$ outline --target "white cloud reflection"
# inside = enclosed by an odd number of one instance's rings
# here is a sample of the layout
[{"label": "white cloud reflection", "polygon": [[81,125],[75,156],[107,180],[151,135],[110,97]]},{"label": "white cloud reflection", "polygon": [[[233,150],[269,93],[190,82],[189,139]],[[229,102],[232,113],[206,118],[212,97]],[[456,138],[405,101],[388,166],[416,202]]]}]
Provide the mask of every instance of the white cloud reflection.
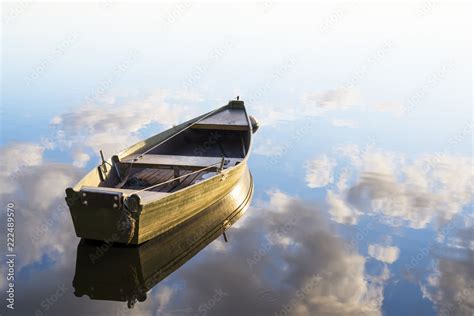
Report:
[{"label": "white cloud reflection", "polygon": [[399,256],[400,250],[398,247],[392,246],[385,246],[377,244],[370,244],[368,247],[368,254],[375,259],[384,263],[392,264],[393,263],[397,260]]},{"label": "white cloud reflection", "polygon": [[358,216],[361,212],[355,208],[347,204],[344,199],[337,194],[332,191],[328,191],[327,194],[326,201],[328,205],[328,211],[334,221],[338,223],[353,225],[357,223]]},{"label": "white cloud reflection", "polygon": [[[234,315],[250,314],[263,315],[274,314],[288,310],[290,315],[314,315],[318,314],[343,315],[351,314],[380,315],[380,310],[383,300],[383,287],[390,274],[386,269],[379,275],[369,275],[365,269],[366,259],[361,255],[345,247],[343,240],[336,236],[327,228],[319,211],[314,205],[277,190],[268,193],[270,199],[266,202],[256,201],[259,208],[250,210],[239,227],[230,229],[228,233],[230,239],[238,242],[226,244],[226,251],[213,251],[212,247],[202,255],[199,261],[178,271],[178,276],[186,282],[186,290],[173,297],[168,305],[169,310],[191,307],[195,310],[212,295],[214,289],[221,289],[229,295],[213,307],[211,314],[220,315]],[[262,300],[258,294],[263,290],[271,292],[279,300]],[[259,259],[251,267],[246,263],[260,253]],[[260,237],[265,236],[271,240],[270,244]]]},{"label": "white cloud reflection", "polygon": [[256,144],[254,149],[253,150],[254,153],[259,155],[266,156],[276,156],[281,155],[284,151],[284,147],[280,145],[276,144],[271,140],[270,139],[266,139]]},{"label": "white cloud reflection", "polygon": [[309,93],[305,93],[302,97],[302,102],[304,105],[313,107],[314,110],[318,110],[322,112],[334,110],[346,110],[352,107],[360,106],[361,98],[360,94],[358,90],[354,88],[343,88],[339,89],[329,90],[319,92]]},{"label": "white cloud reflection", "polygon": [[[348,87],[338,88],[330,90],[324,90],[311,93],[304,93],[301,99],[302,107],[304,115],[321,115],[330,112],[341,112],[351,110],[378,112],[386,112],[398,117],[405,113],[406,106],[405,106],[399,102],[389,102],[385,101],[375,102],[369,102],[363,98],[362,93],[356,87],[350,86]],[[334,126],[347,127],[354,128],[358,126],[351,120],[346,120],[336,119],[332,121]]]},{"label": "white cloud reflection", "polygon": [[309,161],[306,166],[306,182],[309,187],[312,188],[322,187],[327,185],[333,181],[333,169],[336,164],[334,160],[327,157],[327,155],[323,155]]},{"label": "white cloud reflection", "polygon": [[[65,260],[64,254],[71,245],[75,243],[75,235],[71,233],[73,229],[68,210],[64,198],[64,189],[79,179],[78,169],[70,165],[46,162],[42,159],[44,149],[37,145],[26,143],[18,143],[10,145],[2,150],[11,162],[3,171],[2,181],[5,186],[0,195],[1,200],[6,203],[10,202],[14,203],[16,227],[22,232],[16,234],[15,242],[17,247],[23,250],[18,254],[17,270],[28,265],[46,260],[61,261]],[[22,160],[21,156],[29,156],[29,160]],[[5,175],[8,175],[8,179],[4,179]],[[15,157],[19,158],[12,162]]]},{"label": "white cloud reflection", "polygon": [[173,94],[164,90],[157,90],[148,96],[137,100],[127,100],[123,101],[113,98],[106,102],[97,102],[97,104],[84,104],[73,111],[62,114],[53,118],[52,123],[58,130],[56,142],[68,148],[74,148],[74,163],[78,166],[83,166],[87,161],[87,151],[91,151],[96,154],[102,149],[106,157],[110,156],[140,140],[139,132],[144,128],[153,124],[159,124],[163,127],[167,127],[184,121],[193,115],[196,111],[184,105],[191,100],[200,101],[199,96],[185,92]]},{"label": "white cloud reflection", "polygon": [[348,119],[333,119],[332,121],[332,125],[338,127],[359,128],[357,127],[359,127],[358,123],[352,120]]},{"label": "white cloud reflection", "polygon": [[[12,201],[19,210],[16,214],[17,225],[26,233],[17,234],[17,247],[24,247],[29,251],[23,251],[19,257],[19,268],[46,260],[64,260],[65,249],[75,243],[76,239],[64,197],[64,190],[80,178],[80,168],[84,167],[91,157],[87,152],[92,150],[96,153],[102,148],[106,154],[110,155],[139,140],[138,132],[152,123],[158,123],[166,126],[183,121],[183,117],[190,116],[194,112],[181,105],[178,110],[173,110],[166,91],[159,90],[143,99],[135,101],[118,102],[114,97],[97,105],[84,105],[71,112],[64,113],[53,118],[51,124],[57,128],[57,135],[49,140],[47,146],[39,144],[17,142],[0,148],[0,153],[4,167],[0,170],[1,190],[0,196],[5,203]],[[44,152],[55,147],[63,147],[72,153],[73,164],[63,164],[45,161]],[[194,94],[184,93],[170,98],[175,105],[196,98]]]},{"label": "white cloud reflection", "polygon": [[1,191],[3,194],[12,193],[16,190],[16,183],[15,179],[25,171],[28,167],[41,165],[43,161],[43,153],[45,149],[44,147],[38,144],[30,143],[16,143],[0,148],[0,155],[3,167],[0,170],[0,181]]},{"label": "white cloud reflection", "polygon": [[[470,247],[474,240],[474,232],[472,223],[468,223],[466,226],[458,230],[454,235],[463,241],[454,248],[449,243],[444,245],[447,247],[445,253],[440,253],[435,258],[431,273],[427,276],[426,280],[420,281],[420,287],[424,297],[428,299],[434,303],[439,315],[474,315],[474,250]],[[456,258],[451,257],[454,250],[458,254]]]},{"label": "white cloud reflection", "polygon": [[[313,168],[307,168],[307,185],[312,188],[327,185],[334,190],[327,195],[327,201],[332,219],[340,223],[357,224],[360,214],[380,215],[385,222],[395,226],[406,225],[413,228],[423,228],[432,223],[440,225],[450,220],[472,201],[472,190],[474,179],[471,159],[462,156],[450,155],[426,155],[410,158],[405,155],[378,149],[370,146],[364,149],[354,145],[339,147],[334,153],[335,158],[325,157],[322,161],[337,161],[333,163],[321,163],[320,157],[307,163]],[[332,180],[330,176],[336,173],[335,168],[344,168],[337,179]],[[349,179],[353,179],[349,184]]]}]

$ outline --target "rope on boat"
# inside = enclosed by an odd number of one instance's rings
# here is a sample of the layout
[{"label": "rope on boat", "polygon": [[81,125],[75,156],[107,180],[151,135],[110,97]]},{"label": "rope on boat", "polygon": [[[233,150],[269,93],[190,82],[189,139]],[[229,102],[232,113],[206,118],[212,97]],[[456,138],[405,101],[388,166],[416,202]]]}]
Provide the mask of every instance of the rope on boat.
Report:
[{"label": "rope on boat", "polygon": [[126,216],[127,216],[127,218],[130,222],[130,233],[129,231],[128,236],[127,245],[132,241],[133,237],[135,234],[135,220],[131,215],[129,212]]},{"label": "rope on boat", "polygon": [[170,139],[178,135],[191,127],[196,124],[200,122],[218,111],[223,110],[220,108],[218,108],[206,114],[201,118],[194,122],[178,132],[170,136],[156,145],[147,150],[135,158],[135,160],[140,158],[144,155],[161,145]]},{"label": "rope on boat", "polygon": [[[131,212],[127,204],[128,203],[124,203],[124,207],[123,208],[121,217],[119,221],[119,230],[126,231],[128,232],[127,245],[131,242],[135,234],[135,225],[136,220],[132,216]],[[220,162],[212,164],[208,166],[184,175],[147,187],[127,194],[123,194],[125,198],[137,193],[145,191],[159,186],[165,184],[175,181],[179,179],[188,177],[191,175],[196,174],[196,178],[200,172],[210,169],[217,165],[220,165],[219,172],[222,172],[224,166],[225,160],[224,156]]]},{"label": "rope on boat", "polygon": [[156,184],[133,192],[132,193],[124,194],[126,196],[130,196],[134,194],[148,190],[159,186],[165,184],[176,181],[176,180],[190,176],[190,175],[198,173],[211,168],[217,165],[221,165],[220,171],[221,170],[223,169],[224,160],[224,156],[222,160],[223,161],[216,163],[215,163],[203,168],[184,175]]},{"label": "rope on boat", "polygon": [[190,124],[189,125],[178,132],[172,135],[171,135],[159,143],[150,148],[137,156],[132,162],[130,162],[129,168],[125,177],[119,184],[118,187],[122,187],[125,184],[129,177],[131,172],[132,167],[135,161],[136,161],[144,156],[144,155],[153,150],[164,143],[188,129],[192,127],[194,125],[198,123],[217,112],[222,110],[222,108],[218,108],[206,114],[202,117],[196,121]]},{"label": "rope on boat", "polygon": [[135,234],[135,224],[136,220],[133,218],[131,213],[127,205],[125,203],[122,209],[121,215],[117,224],[117,228],[119,232],[125,232],[127,235],[127,240],[126,244],[128,244],[132,241],[133,237]]},{"label": "rope on boat", "polygon": [[127,220],[128,220],[130,224],[130,228],[128,237],[127,244],[131,244],[130,243],[132,240],[135,233],[135,220],[131,215],[129,212],[126,214]]}]

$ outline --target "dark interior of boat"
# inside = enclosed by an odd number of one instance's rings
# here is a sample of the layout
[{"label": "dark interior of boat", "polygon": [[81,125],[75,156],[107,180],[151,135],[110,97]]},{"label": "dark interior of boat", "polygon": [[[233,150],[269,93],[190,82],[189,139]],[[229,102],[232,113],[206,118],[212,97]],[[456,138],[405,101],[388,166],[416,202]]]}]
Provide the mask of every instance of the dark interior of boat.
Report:
[{"label": "dark interior of boat", "polygon": [[148,191],[171,193],[208,178],[216,174],[221,169],[227,169],[240,163],[248,152],[250,140],[249,131],[239,130],[210,129],[202,128],[190,128],[175,136],[143,155],[130,155],[114,162],[114,170],[101,182],[100,187],[104,187],[128,190],[141,190],[162,183]]},{"label": "dark interior of boat", "polygon": [[197,129],[191,128],[180,134],[153,150],[149,154],[168,155],[191,156],[221,157],[244,158],[248,148],[248,133],[240,131],[219,130]]}]

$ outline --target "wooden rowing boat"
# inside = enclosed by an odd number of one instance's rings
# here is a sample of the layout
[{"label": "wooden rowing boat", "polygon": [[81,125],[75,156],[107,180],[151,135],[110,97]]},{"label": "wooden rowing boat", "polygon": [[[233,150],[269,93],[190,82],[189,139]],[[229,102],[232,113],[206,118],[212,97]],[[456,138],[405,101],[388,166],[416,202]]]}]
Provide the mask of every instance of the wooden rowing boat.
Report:
[{"label": "wooden rowing boat", "polygon": [[[209,206],[226,196],[249,171],[247,163],[252,143],[252,135],[258,127],[254,118],[248,116],[243,101],[236,99],[222,107],[167,130],[134,145],[105,161],[102,156],[102,164],[92,170],[72,188],[66,188],[66,200],[69,207],[77,237],[81,238],[131,244],[140,244],[165,232],[185,222]],[[244,199],[248,192],[243,192],[240,198]],[[247,186],[243,191],[251,189]]]},{"label": "wooden rowing boat", "polygon": [[138,301],[142,301],[146,299],[148,291],[184,264],[210,243],[222,234],[234,223],[239,219],[249,206],[253,192],[253,185],[251,175],[247,170],[237,184],[226,196],[199,213],[190,220],[175,228],[139,246],[128,246],[119,244],[82,240],[78,243],[75,274],[73,282],[74,294],[79,297],[86,295],[91,299],[96,300],[118,301],[127,302],[129,309]]}]

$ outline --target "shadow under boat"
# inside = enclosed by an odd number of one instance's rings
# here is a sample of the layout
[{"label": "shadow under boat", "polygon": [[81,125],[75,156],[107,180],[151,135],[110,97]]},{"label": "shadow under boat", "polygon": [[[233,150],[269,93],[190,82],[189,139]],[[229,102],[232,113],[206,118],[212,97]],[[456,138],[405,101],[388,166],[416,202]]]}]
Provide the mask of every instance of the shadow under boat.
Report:
[{"label": "shadow under boat", "polygon": [[127,302],[127,307],[132,308],[137,301],[141,302],[146,300],[148,291],[165,278],[189,260],[210,243],[222,234],[227,241],[225,230],[238,220],[249,206],[253,193],[253,181],[251,175],[248,171],[241,181],[229,194],[180,226],[139,246],[110,243],[82,239],[78,245],[77,251],[76,268],[73,284],[75,295],[79,297],[86,295],[91,299]]}]

